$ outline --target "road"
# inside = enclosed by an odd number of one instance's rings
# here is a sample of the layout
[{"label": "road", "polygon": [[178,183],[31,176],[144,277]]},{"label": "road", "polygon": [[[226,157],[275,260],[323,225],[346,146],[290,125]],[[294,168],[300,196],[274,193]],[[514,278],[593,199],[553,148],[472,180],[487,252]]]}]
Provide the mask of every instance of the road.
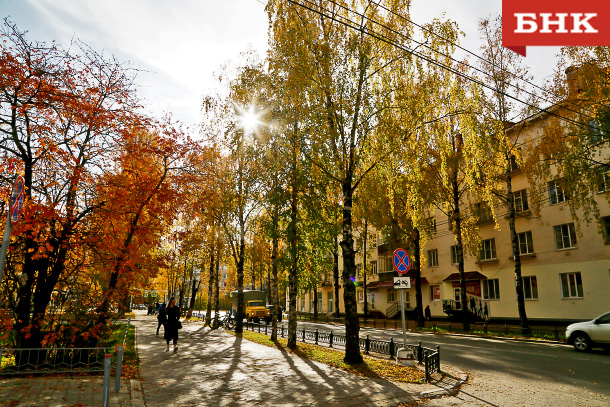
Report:
[{"label": "road", "polygon": [[[571,406],[579,405],[610,406],[610,352],[595,350],[590,353],[578,353],[571,346],[556,343],[532,342],[453,335],[407,332],[407,343],[414,344],[421,340],[423,346],[432,347],[439,345],[441,350],[441,363],[451,366],[468,373],[471,378],[458,397],[431,401],[433,406],[479,405],[484,406]],[[402,343],[402,331],[361,328],[360,333],[361,337],[369,335],[371,339],[388,340],[393,337],[395,342]],[[299,329],[330,331],[339,334],[344,333],[344,327],[338,325],[313,323],[298,321]],[[459,404],[460,396],[464,401]],[[287,325],[284,319],[285,330]]]}]

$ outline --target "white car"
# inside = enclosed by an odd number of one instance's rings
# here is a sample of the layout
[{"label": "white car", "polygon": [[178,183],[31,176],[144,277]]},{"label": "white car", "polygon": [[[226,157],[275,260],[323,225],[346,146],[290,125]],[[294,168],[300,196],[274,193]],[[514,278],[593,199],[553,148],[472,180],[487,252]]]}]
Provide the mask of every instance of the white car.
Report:
[{"label": "white car", "polygon": [[587,351],[596,345],[610,348],[610,311],[590,321],[571,324],[566,328],[566,336],[568,343],[573,345],[577,351]]}]

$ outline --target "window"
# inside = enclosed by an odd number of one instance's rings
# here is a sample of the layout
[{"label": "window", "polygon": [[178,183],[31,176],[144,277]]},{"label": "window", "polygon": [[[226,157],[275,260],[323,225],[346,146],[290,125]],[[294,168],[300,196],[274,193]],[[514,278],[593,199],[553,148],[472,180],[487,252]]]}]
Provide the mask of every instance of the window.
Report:
[{"label": "window", "polygon": [[479,222],[485,222],[493,220],[491,208],[488,204],[489,203],[482,202],[475,204],[475,214],[477,217]]},{"label": "window", "polygon": [[516,234],[518,235],[519,252],[521,255],[528,254],[533,254],[534,252],[532,234],[531,230],[526,232]]},{"label": "window", "polygon": [[518,159],[521,155],[521,148],[516,149],[518,150],[517,154],[514,154],[510,155],[509,160],[510,172],[518,171],[520,168]]},{"label": "window", "polygon": [[552,204],[556,204],[564,202],[568,199],[568,197],[563,188],[562,184],[560,180],[556,180],[548,183],[550,202]]},{"label": "window", "polygon": [[328,312],[331,313],[333,312],[333,308],[334,304],[333,299],[333,292],[328,292],[327,303],[328,301]]},{"label": "window", "polygon": [[523,288],[524,294],[524,298],[527,300],[537,300],[538,298],[537,281],[536,276],[529,276],[525,277],[522,277]]},{"label": "window", "polygon": [[440,286],[438,285],[431,285],[430,288],[430,301],[440,301],[441,297],[440,296]]},{"label": "window", "polygon": [[301,312],[305,312],[305,298],[302,298],[301,301]]},{"label": "window", "polygon": [[370,268],[372,276],[377,274],[377,261],[371,261],[370,264]]},{"label": "window", "polygon": [[489,260],[496,259],[496,254],[495,239],[493,238],[491,239],[484,240],[481,242],[480,253],[480,260]]},{"label": "window", "polygon": [[426,222],[428,230],[431,233],[437,233],[436,217],[431,217],[426,219]]},{"label": "window", "polygon": [[591,131],[590,136],[590,141],[592,144],[596,144],[602,141],[604,137],[603,138],[602,132],[598,123],[593,119],[592,118],[589,122],[589,130]]},{"label": "window", "polygon": [[513,193],[514,199],[514,203],[515,211],[518,213],[528,211],[529,209],[527,197],[526,189],[522,189]]},{"label": "window", "polygon": [[602,232],[605,244],[610,244],[610,216],[606,216],[601,218],[602,226]]},{"label": "window", "polygon": [[436,249],[432,249],[427,251],[428,255],[428,263],[429,267],[438,267],[438,250]]},{"label": "window", "polygon": [[573,222],[568,224],[559,225],[554,227],[557,249],[559,250],[564,249],[573,248],[577,247],[576,235],[574,226]]},{"label": "window", "polygon": [[364,301],[364,291],[362,290],[358,290],[357,292],[358,298],[358,302],[363,303]]},{"label": "window", "polygon": [[374,308],[375,308],[375,294],[373,293],[367,293],[367,297],[368,307],[369,309]]},{"label": "window", "polygon": [[411,308],[410,303],[410,292],[404,289],[403,288],[404,296],[405,309],[407,309]]},{"label": "window", "polygon": [[357,267],[357,277],[362,277],[363,274],[362,273],[363,271],[362,264],[359,264],[355,267]]},{"label": "window", "polygon": [[394,269],[393,270],[392,258],[389,256],[384,256],[379,258],[378,263],[379,261],[379,268],[380,268],[379,272],[383,273],[393,271]]},{"label": "window", "polygon": [[451,260],[453,265],[458,264],[457,245],[454,245],[450,247],[451,251]]},{"label": "window", "polygon": [[499,279],[488,279],[486,280],[482,280],[483,290],[483,300],[499,300],[500,298],[499,283]]},{"label": "window", "polygon": [[610,173],[606,167],[598,167],[597,182],[597,192],[599,193],[603,193],[609,191],[610,191]]},{"label": "window", "polygon": [[323,299],[322,298],[322,292],[318,292],[318,297],[317,295],[318,301],[318,312],[321,312],[322,310]]},{"label": "window", "polygon": [[562,298],[584,298],[583,292],[582,281],[580,272],[575,272],[573,273],[568,273],[560,274],[562,293]]},{"label": "window", "polygon": [[392,289],[391,288],[388,292],[387,299],[388,303],[392,302],[396,302],[396,291]]}]

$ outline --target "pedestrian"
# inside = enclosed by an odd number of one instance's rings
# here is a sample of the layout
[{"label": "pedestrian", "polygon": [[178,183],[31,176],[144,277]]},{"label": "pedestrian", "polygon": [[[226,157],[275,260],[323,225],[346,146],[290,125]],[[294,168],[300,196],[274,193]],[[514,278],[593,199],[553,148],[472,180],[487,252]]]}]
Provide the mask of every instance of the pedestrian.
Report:
[{"label": "pedestrian", "polygon": [[425,309],[425,319],[427,320],[431,320],[431,311],[429,305],[427,305]]},{"label": "pedestrian", "polygon": [[166,315],[167,319],[165,329],[165,333],[164,337],[166,341],[166,351],[169,351],[169,346],[170,340],[173,341],[174,348],[174,352],[176,352],[178,348],[177,344],[178,340],[178,331],[181,326],[180,320],[180,309],[176,306],[176,302],[175,297],[170,297],[169,304],[166,309]]},{"label": "pedestrian", "polygon": [[156,337],[160,336],[159,335],[159,330],[162,324],[164,328],[164,332],[165,332],[167,319],[166,309],[166,305],[167,304],[163,303],[162,304],[159,308],[158,317],[157,315],[158,323],[156,334]]},{"label": "pedestrian", "polygon": [[152,304],[149,304],[148,307],[147,311],[147,315],[151,315],[152,313]]}]

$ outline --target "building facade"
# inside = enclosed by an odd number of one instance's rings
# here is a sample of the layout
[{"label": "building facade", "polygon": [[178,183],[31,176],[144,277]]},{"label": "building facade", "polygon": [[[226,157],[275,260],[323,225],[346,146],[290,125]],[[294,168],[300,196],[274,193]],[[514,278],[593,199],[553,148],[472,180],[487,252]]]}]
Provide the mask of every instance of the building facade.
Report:
[{"label": "building facade", "polygon": [[[595,198],[599,206],[599,217],[590,223],[583,222],[583,212],[578,210],[573,217],[568,206],[569,195],[564,191],[561,179],[551,179],[538,191],[540,203],[539,214],[532,211],[532,187],[515,160],[512,173],[512,183],[517,213],[516,224],[522,268],[521,272],[528,318],[534,321],[567,321],[590,319],[610,310],[610,208],[606,196],[610,191],[610,176],[600,176]],[[469,308],[474,309],[483,319],[504,320],[518,320],[514,265],[506,206],[494,205],[495,220],[489,207],[470,196],[466,205],[476,214],[481,249],[475,256],[464,251]],[[423,306],[429,306],[433,317],[448,317],[447,308],[461,308],[455,236],[452,230],[452,222],[440,211],[436,210],[428,220],[433,233],[421,251],[422,260],[421,275]],[[391,316],[398,310],[399,290],[394,290],[392,257],[393,249],[378,241],[367,255],[367,297],[369,310]],[[540,114],[512,127],[518,131],[522,152],[539,136],[548,117]],[[326,275],[318,290],[318,309],[322,314],[334,312],[334,290],[332,276]],[[357,284],[358,313],[364,313],[364,282],[361,256],[356,259],[358,269]],[[298,298],[298,312],[313,312],[313,293],[306,293]],[[404,290],[406,307],[415,308],[415,285],[412,278],[412,289]],[[344,312],[343,303],[343,290],[340,290],[340,312]]]}]

